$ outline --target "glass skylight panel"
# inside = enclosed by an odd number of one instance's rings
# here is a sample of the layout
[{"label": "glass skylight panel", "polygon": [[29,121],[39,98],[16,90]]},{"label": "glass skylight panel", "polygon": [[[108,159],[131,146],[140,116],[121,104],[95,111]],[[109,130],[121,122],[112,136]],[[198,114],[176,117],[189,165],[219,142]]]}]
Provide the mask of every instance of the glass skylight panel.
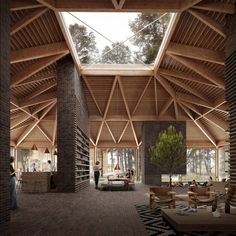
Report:
[{"label": "glass skylight panel", "polygon": [[75,13],[65,12],[63,14],[67,27],[68,27],[73,40],[74,45],[79,57],[81,64],[137,64],[152,65],[154,62],[161,44],[163,38],[168,26],[171,17],[171,13],[96,13],[80,12]]}]

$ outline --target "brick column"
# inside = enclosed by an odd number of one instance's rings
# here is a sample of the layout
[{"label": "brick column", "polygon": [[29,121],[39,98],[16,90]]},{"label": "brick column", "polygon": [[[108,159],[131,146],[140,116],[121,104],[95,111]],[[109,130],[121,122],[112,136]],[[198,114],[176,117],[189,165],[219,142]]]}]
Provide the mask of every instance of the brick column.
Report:
[{"label": "brick column", "polygon": [[[236,86],[236,30],[236,14],[232,15],[228,15],[225,29],[227,30],[227,35],[225,53],[226,51],[225,74],[225,87],[226,99],[229,105],[229,126],[230,146],[230,180],[230,184],[236,188],[236,132],[235,134],[236,126],[236,92],[235,94]],[[233,193],[230,202],[231,205],[236,206],[236,192]]]},{"label": "brick column", "polygon": [[[167,129],[170,125],[174,126],[177,132],[181,132],[183,136],[183,140],[186,141],[186,122],[179,122],[157,121],[147,121],[149,122],[144,122],[142,134],[142,142],[141,159],[142,165],[141,163],[142,171],[142,181],[144,184],[153,185],[161,185],[161,174],[169,174],[169,173],[161,171],[161,169],[156,165],[151,162],[150,153],[150,147],[154,145],[159,137],[159,133],[163,132],[162,131]],[[186,166],[181,166],[177,174],[186,174]]]},{"label": "brick column", "polygon": [[57,77],[58,81],[57,86],[57,99],[58,103],[57,116],[57,137],[58,159],[58,184],[57,188],[59,192],[73,192],[78,191],[78,178],[76,172],[76,141],[77,135],[76,128],[78,125],[87,137],[89,133],[89,125],[87,108],[83,92],[83,87],[77,71],[75,67],[72,59],[66,58],[58,64]]},{"label": "brick column", "polygon": [[10,210],[9,212],[10,204],[10,195],[9,184],[10,178],[9,174],[10,158],[10,33],[10,13],[9,9],[10,1],[8,0],[2,0],[0,6],[0,224],[10,220]]}]

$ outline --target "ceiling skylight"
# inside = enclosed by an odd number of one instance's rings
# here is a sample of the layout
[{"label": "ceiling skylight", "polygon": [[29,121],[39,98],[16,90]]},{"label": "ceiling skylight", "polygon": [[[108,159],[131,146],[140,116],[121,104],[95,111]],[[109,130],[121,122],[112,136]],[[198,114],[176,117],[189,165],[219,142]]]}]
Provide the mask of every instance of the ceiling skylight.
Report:
[{"label": "ceiling skylight", "polygon": [[143,13],[84,13],[83,12],[77,13],[64,12],[63,15],[67,28],[68,27],[73,40],[74,45],[79,57],[81,64],[137,64],[152,65],[154,62],[171,18],[171,13],[157,13],[153,14]]}]

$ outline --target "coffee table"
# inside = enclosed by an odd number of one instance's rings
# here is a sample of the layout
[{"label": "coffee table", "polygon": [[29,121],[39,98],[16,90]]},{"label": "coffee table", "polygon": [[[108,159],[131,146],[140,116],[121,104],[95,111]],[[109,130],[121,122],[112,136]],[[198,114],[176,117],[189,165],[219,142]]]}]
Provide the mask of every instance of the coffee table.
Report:
[{"label": "coffee table", "polygon": [[213,217],[212,213],[207,211],[206,209],[197,209],[197,212],[185,212],[181,215],[177,214],[181,210],[179,209],[161,209],[162,214],[163,218],[167,220],[177,231],[211,231],[236,231],[236,212],[232,212],[232,214],[228,214],[222,213],[220,218]]}]

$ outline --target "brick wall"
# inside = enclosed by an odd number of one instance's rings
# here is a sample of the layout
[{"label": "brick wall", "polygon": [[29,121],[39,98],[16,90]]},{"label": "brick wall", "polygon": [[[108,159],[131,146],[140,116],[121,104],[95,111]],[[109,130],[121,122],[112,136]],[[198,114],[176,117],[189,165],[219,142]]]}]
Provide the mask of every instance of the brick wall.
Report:
[{"label": "brick wall", "polygon": [[[154,145],[159,136],[159,133],[166,129],[171,125],[174,126],[177,132],[181,132],[183,136],[184,142],[186,142],[186,122],[179,122],[157,121],[151,121],[149,122],[144,122],[142,134],[141,160],[142,172],[142,181],[144,184],[155,185],[160,185],[161,183],[161,172],[160,168],[152,163],[150,159],[150,147]],[[186,172],[186,166],[182,166],[176,174],[185,174]],[[170,173],[166,173],[164,174],[168,174]]]},{"label": "brick wall", "polygon": [[58,106],[57,113],[58,120],[57,127],[57,134],[58,156],[58,192],[74,192],[77,190],[76,185],[75,160],[76,140],[76,134],[75,130],[77,124],[87,136],[89,133],[89,125],[87,108],[85,98],[83,92],[83,87],[72,59],[67,58],[58,63],[58,67],[57,78],[58,78],[57,91]]},{"label": "brick wall", "polygon": [[[227,33],[226,46],[225,77],[225,89],[226,99],[228,103],[229,107],[229,127],[230,145],[229,149],[230,155],[230,185],[236,187],[236,178],[235,180],[236,172],[236,132],[235,134],[236,126],[236,92],[235,94],[236,86],[236,42],[235,44],[236,38],[236,14],[232,15],[228,15],[227,19],[226,30]],[[231,205],[236,206],[236,191],[231,198]]]},{"label": "brick wall", "polygon": [[10,1],[6,0],[2,0],[0,6],[0,224],[10,220],[10,213],[9,209],[10,205],[9,186],[10,176],[9,178],[10,152],[10,91],[10,60],[10,38],[9,34],[10,30],[10,13],[9,9]]}]

